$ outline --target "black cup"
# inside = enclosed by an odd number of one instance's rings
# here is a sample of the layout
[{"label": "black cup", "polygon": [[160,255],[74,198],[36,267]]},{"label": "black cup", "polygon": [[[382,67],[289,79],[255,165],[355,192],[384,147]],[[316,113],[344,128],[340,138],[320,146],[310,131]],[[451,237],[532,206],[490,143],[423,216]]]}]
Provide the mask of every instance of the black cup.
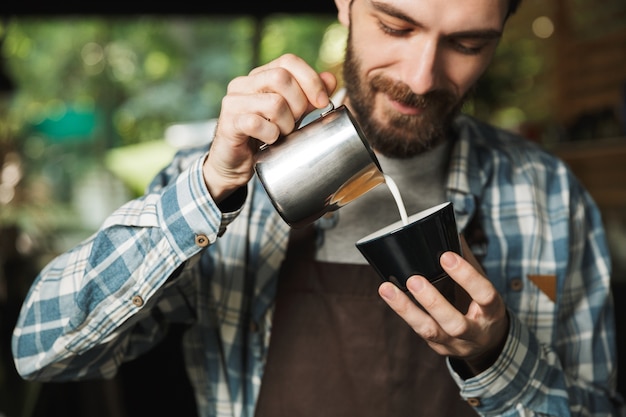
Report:
[{"label": "black cup", "polygon": [[437,287],[442,286],[448,287],[451,280],[440,265],[440,256],[447,251],[453,251],[461,255],[461,246],[452,203],[446,202],[410,216],[406,225],[401,221],[392,224],[359,240],[355,245],[383,280],[390,281],[406,292],[406,280],[413,275],[422,275]]}]

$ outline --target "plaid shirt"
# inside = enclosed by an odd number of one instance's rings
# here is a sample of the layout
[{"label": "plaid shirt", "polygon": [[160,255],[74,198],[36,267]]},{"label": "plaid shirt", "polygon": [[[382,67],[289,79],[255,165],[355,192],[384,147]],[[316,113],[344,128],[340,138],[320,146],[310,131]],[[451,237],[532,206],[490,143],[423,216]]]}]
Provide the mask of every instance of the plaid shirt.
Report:
[{"label": "plaid shirt", "polygon": [[[96,234],[49,264],[33,284],[14,332],[13,349],[17,369],[26,379],[65,380],[92,377],[112,377],[122,361],[131,359],[158,342],[168,321],[189,324],[183,340],[188,375],[194,388],[200,416],[253,416],[271,329],[271,315],[278,271],[286,250],[289,228],[279,217],[255,178],[239,197],[246,202],[233,212],[223,213],[210,198],[204,183],[201,169],[207,147],[181,151],[153,182],[145,195],[116,210]],[[610,262],[599,212],[588,195],[564,164],[528,141],[461,115],[450,166],[446,196],[453,203],[460,231],[477,213],[488,244],[471,249],[482,257],[483,268],[508,305],[510,320],[509,337],[499,358],[487,371],[469,379],[461,379],[449,361],[449,369],[462,395],[483,416],[574,415],[615,416],[621,399],[616,392],[616,353],[613,308],[610,290]],[[552,297],[533,282],[534,275],[544,277],[556,291]]]}]

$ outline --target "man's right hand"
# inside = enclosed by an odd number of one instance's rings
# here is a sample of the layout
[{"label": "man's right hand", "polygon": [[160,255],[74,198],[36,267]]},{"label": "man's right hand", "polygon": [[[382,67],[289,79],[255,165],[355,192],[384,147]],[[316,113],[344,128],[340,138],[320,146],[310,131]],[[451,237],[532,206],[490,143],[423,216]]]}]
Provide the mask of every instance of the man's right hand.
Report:
[{"label": "man's right hand", "polygon": [[218,203],[249,181],[254,173],[255,155],[261,143],[272,144],[282,135],[291,133],[302,116],[316,108],[323,108],[329,104],[329,96],[334,90],[337,84],[336,78],[330,73],[326,72],[319,74],[302,59],[292,54],[286,54],[267,64],[254,69],[246,76],[237,77],[229,83],[226,95],[223,99],[215,136],[203,168],[204,180],[213,199]]}]

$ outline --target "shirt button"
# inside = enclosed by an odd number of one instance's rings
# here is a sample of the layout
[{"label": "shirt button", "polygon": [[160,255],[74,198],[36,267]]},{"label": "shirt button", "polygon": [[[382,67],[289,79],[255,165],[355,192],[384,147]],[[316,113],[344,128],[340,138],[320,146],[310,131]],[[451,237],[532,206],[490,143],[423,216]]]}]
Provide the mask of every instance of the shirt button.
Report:
[{"label": "shirt button", "polygon": [[196,235],[195,240],[195,244],[200,247],[204,247],[208,246],[209,242],[209,240],[206,235],[202,234],[198,234],[200,235]]},{"label": "shirt button", "polygon": [[132,297],[132,302],[136,307],[140,307],[143,306],[144,302],[143,298],[141,296],[137,295],[136,295]]},{"label": "shirt button", "polygon": [[523,287],[523,281],[519,278],[515,278],[510,281],[510,286],[511,290],[516,291],[521,291]]},{"label": "shirt button", "polygon": [[467,399],[468,404],[473,407],[479,407],[481,404],[480,398],[472,397]]}]

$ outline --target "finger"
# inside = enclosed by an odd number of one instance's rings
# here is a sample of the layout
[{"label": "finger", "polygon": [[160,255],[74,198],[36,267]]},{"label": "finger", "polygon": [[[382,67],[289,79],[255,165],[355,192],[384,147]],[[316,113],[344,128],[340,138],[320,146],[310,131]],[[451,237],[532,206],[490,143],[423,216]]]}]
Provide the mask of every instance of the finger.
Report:
[{"label": "finger", "polygon": [[412,325],[422,320],[429,319],[428,314],[421,310],[409,296],[402,291],[393,283],[386,281],[379,286],[379,294],[388,305],[409,324]]},{"label": "finger", "polygon": [[[336,88],[338,83],[337,79],[334,74],[333,74],[329,72],[323,72],[319,74],[320,77],[324,83],[327,95],[328,96],[329,96],[334,92]],[[325,105],[321,107],[325,107],[327,105]]]},{"label": "finger", "polygon": [[305,95],[309,103],[318,108],[323,108],[329,104],[329,95],[336,86],[332,86],[332,91],[327,90],[327,85],[330,73],[327,73],[322,77],[307,63],[301,58],[293,54],[286,54],[262,66],[254,69],[248,75],[255,75],[265,73],[273,73],[273,69],[283,69],[287,71],[295,81]]},{"label": "finger", "polygon": [[265,143],[273,143],[281,133],[286,134],[291,132],[295,128],[295,123],[285,100],[277,94],[255,94],[251,95],[231,94],[225,97],[222,102],[222,109],[218,125],[218,134],[228,137],[236,137],[246,141],[249,136],[255,138]]},{"label": "finger", "polygon": [[456,281],[468,294],[473,302],[484,308],[493,305],[497,300],[498,294],[491,282],[466,260],[456,253],[450,251],[444,253],[440,258],[440,262],[442,267],[454,281]]},{"label": "finger", "polygon": [[255,152],[262,144],[273,144],[279,137],[282,129],[278,125],[268,118],[257,114],[241,114],[234,117],[233,124],[235,127],[241,134],[257,140],[249,142],[249,144]]},{"label": "finger", "polygon": [[286,113],[294,124],[306,111],[310,105],[305,94],[290,73],[284,69],[278,68],[279,69],[268,70],[253,76],[239,77],[231,81],[229,84],[226,97],[240,97],[261,100],[265,100],[265,107],[259,111],[267,112],[267,118],[275,118],[279,110]]},{"label": "finger", "polygon": [[384,282],[379,287],[379,294],[388,305],[418,334],[426,340],[430,342],[438,343],[447,337],[443,332],[438,324],[434,321],[432,317],[422,309],[402,291],[391,282]]},{"label": "finger", "polygon": [[418,276],[412,276],[406,282],[407,287],[416,300],[447,335],[455,335],[463,334],[467,328],[467,321],[464,315],[456,307],[452,305],[438,289],[424,277]]}]

